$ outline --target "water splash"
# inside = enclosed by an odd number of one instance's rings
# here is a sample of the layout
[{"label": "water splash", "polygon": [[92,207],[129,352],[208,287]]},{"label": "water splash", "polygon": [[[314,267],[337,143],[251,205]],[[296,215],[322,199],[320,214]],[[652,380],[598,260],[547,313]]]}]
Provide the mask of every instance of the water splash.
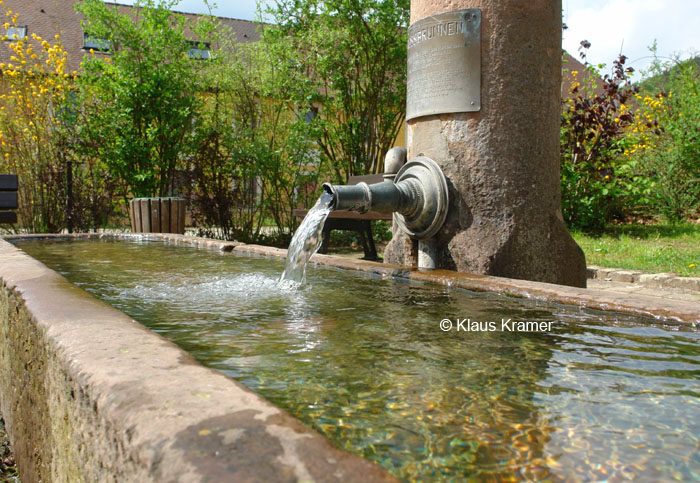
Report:
[{"label": "water splash", "polygon": [[328,214],[332,211],[333,195],[325,191],[319,198],[314,206],[308,213],[296,231],[288,248],[287,260],[285,269],[280,279],[281,284],[289,281],[304,285],[306,276],[306,266],[310,258],[317,252],[321,245],[323,227]]}]

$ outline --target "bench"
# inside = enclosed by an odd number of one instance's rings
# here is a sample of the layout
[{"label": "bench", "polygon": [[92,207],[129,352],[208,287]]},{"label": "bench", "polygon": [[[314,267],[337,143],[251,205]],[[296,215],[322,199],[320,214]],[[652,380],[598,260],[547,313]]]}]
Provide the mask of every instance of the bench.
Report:
[{"label": "bench", "polygon": [[[324,226],[322,236],[322,244],[318,253],[326,253],[328,249],[330,238],[330,231],[337,230],[354,231],[358,233],[364,250],[364,259],[369,260],[377,260],[378,258],[371,229],[371,220],[392,220],[392,214],[385,214],[371,211],[363,214],[344,210],[339,210],[330,212]],[[363,182],[370,184],[381,182],[384,180],[382,174],[373,174],[375,175],[352,176],[349,178],[348,185],[353,185]],[[304,218],[309,211],[305,209],[294,209],[292,215]]]},{"label": "bench", "polygon": [[0,174],[0,223],[17,223],[17,215],[15,211],[9,211],[18,209],[18,176],[11,174]]}]

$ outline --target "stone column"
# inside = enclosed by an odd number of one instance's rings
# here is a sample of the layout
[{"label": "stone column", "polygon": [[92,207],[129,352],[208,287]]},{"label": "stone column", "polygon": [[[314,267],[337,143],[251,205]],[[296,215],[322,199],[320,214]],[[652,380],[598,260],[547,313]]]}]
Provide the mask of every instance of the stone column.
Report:
[{"label": "stone column", "polygon": [[[431,15],[468,8],[481,8],[481,109],[477,112],[423,116],[407,121],[408,160],[420,155],[428,156],[439,164],[448,180],[450,205],[446,224],[432,242],[438,268],[585,287],[586,273],[584,254],[568,233],[561,215],[559,132],[561,110],[560,93],[562,59],[561,36],[561,0],[411,0],[411,23]],[[397,232],[385,251],[385,260],[391,263],[416,264],[416,242]]]}]

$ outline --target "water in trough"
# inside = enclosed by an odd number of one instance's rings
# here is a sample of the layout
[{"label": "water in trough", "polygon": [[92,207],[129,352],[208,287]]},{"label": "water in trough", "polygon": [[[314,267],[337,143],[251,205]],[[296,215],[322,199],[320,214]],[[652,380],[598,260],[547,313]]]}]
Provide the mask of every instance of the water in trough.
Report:
[{"label": "water in trough", "polygon": [[[368,274],[309,267],[306,286],[293,288],[278,283],[282,262],[146,241],[80,240],[20,242],[18,246],[88,291],[191,352],[200,362],[235,378],[329,437],[338,447],[366,456],[406,481],[522,480],[611,481],[636,478],[646,481],[691,480],[700,478],[700,334],[696,328],[527,300],[474,293],[457,288],[386,280]],[[549,330],[531,332],[514,331],[516,320],[549,324]]]}]

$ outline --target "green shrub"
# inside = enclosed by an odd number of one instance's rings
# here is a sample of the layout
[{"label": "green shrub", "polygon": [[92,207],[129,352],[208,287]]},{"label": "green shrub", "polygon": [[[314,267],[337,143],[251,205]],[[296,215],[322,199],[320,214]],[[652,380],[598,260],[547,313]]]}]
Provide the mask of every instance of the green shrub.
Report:
[{"label": "green shrub", "polygon": [[85,57],[82,64],[81,82],[93,91],[84,106],[95,129],[85,132],[94,137],[93,142],[99,148],[99,156],[109,167],[111,173],[121,181],[126,194],[136,196],[171,196],[176,189],[174,184],[181,161],[191,152],[191,131],[198,107],[202,62],[195,61],[187,55],[191,45],[185,31],[197,28],[188,24],[185,17],[170,11],[178,2],[174,0],[139,0],[134,5],[139,8],[138,15],[132,16],[99,0],[83,0],[75,6],[84,17],[84,30],[99,38],[109,42],[111,55],[108,59],[93,54]]},{"label": "green shrub", "polygon": [[679,62],[671,67],[670,63],[656,63],[654,68],[657,74],[665,77],[667,92],[656,93],[656,97],[663,100],[662,107],[659,111],[659,122],[662,128],[660,136],[653,149],[646,150],[640,153],[639,158],[645,172],[656,183],[651,198],[655,211],[665,216],[669,221],[677,223],[696,213],[700,205],[700,69],[695,59]]},{"label": "green shrub", "polygon": [[[624,129],[634,121],[628,103],[635,90],[629,83],[629,75],[633,69],[624,67],[626,56],[621,56],[613,63],[613,76],[605,75],[602,79],[602,86],[597,86],[595,79],[600,79],[599,70],[587,63],[585,68],[593,75],[587,76],[588,85],[573,84],[569,99],[564,100],[561,128],[561,163],[562,213],[569,226],[585,229],[599,229],[612,219],[622,214],[629,200],[644,195],[645,183],[641,184],[633,165],[620,158],[625,148]],[[584,41],[582,45],[582,56],[585,61],[585,50],[591,45]]]},{"label": "green shrub", "polygon": [[316,161],[315,147],[309,133],[310,126],[294,105],[284,100],[289,79],[295,75],[293,65],[278,61],[261,43],[232,46],[222,37],[203,81],[205,85],[195,127],[194,154],[190,160],[188,172],[192,177],[192,206],[196,223],[224,238],[250,242],[279,244],[289,240],[300,220],[292,215],[292,210],[299,206],[311,206],[318,195],[318,181],[325,171]]}]

